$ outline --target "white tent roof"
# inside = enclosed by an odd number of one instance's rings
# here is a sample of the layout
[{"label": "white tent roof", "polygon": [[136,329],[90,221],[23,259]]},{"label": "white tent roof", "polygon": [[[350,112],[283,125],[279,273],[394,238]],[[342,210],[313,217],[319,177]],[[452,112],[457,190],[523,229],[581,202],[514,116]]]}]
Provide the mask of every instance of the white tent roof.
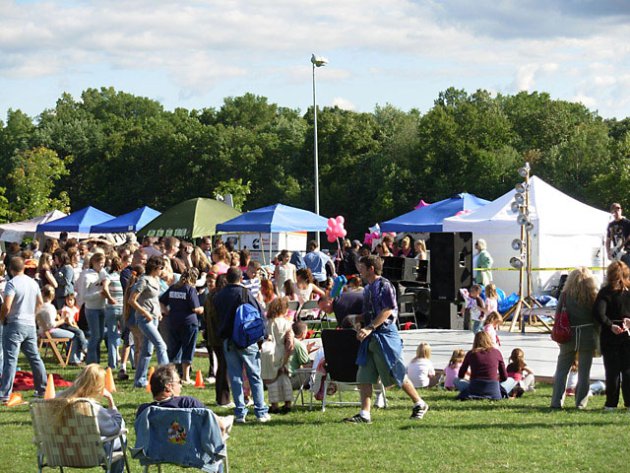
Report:
[{"label": "white tent roof", "polygon": [[37,225],[43,223],[56,220],[66,216],[66,214],[56,209],[41,216],[31,219],[19,222],[9,223],[0,225],[0,241],[21,242],[26,237],[33,237],[36,232]]},{"label": "white tent roof", "polygon": [[[605,233],[606,227],[610,219],[609,213],[593,208],[574,199],[561,192],[534,175],[530,180],[529,200],[530,217],[535,226],[534,233],[546,235],[601,235]],[[488,204],[468,214],[448,218],[443,221],[443,231],[448,232],[470,231],[479,234],[486,233],[490,231],[494,234],[514,235],[519,227],[516,223],[517,214],[512,212],[511,204],[514,200],[515,190],[512,190]]]},{"label": "white tent roof", "polygon": [[[532,283],[534,292],[542,291],[556,284],[565,268],[581,266],[596,267],[604,266],[603,240],[610,217],[608,213],[598,210],[569,197],[535,176],[530,179],[529,197],[530,201],[530,215],[534,228],[531,234],[531,247],[532,267],[541,269],[534,270]],[[473,232],[474,239],[485,239],[494,261],[493,279],[496,285],[507,292],[516,291],[518,287],[518,271],[512,271],[509,260],[518,253],[513,250],[510,243],[514,238],[520,238],[520,226],[516,223],[517,213],[512,212],[511,207],[516,191],[512,190],[490,203],[468,214],[445,219],[443,223],[444,232]]]}]

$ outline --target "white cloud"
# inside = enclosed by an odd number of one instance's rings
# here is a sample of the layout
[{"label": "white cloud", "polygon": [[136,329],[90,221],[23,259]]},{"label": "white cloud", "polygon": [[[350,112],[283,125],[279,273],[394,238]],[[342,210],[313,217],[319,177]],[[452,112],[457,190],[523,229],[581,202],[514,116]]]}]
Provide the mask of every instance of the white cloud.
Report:
[{"label": "white cloud", "polygon": [[332,106],[334,107],[338,107],[343,110],[354,111],[356,110],[356,106],[349,100],[341,97],[335,97],[332,101]]},{"label": "white cloud", "polygon": [[[262,78],[273,79],[279,88],[310,82],[311,70],[308,58],[312,51],[330,58],[330,65],[317,71],[317,82],[347,85],[367,77],[387,83],[371,100],[383,103],[391,101],[387,94],[403,81],[415,85],[416,89],[426,89],[426,81],[432,81],[432,88],[464,84],[510,92],[551,87],[565,100],[578,96],[585,90],[602,105],[623,103],[628,94],[613,79],[628,74],[630,24],[620,20],[629,16],[615,1],[602,0],[600,14],[592,1],[551,3],[536,0],[527,8],[514,0],[436,2],[432,0],[276,0],[160,0],[86,0],[67,3],[38,1],[22,3],[0,0],[0,87],[2,77],[25,79],[52,76],[60,83],[63,77],[78,73],[88,74],[97,67],[167,77],[183,98],[207,92],[209,86],[239,80],[254,84]],[[357,104],[360,109],[372,109],[373,104]]]}]

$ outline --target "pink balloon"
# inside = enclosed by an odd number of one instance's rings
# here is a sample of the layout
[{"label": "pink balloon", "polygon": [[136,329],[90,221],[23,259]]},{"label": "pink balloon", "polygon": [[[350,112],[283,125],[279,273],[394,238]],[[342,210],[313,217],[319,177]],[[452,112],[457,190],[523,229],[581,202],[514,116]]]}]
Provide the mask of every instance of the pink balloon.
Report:
[{"label": "pink balloon", "polygon": [[328,222],[328,226],[332,226],[335,225],[336,221],[335,219],[331,218],[329,218],[327,222]]},{"label": "pink balloon", "polygon": [[345,220],[343,216],[337,216],[336,218],[336,222],[341,225],[343,225],[345,222]]},{"label": "pink balloon", "polygon": [[364,243],[370,245],[372,241],[373,237],[372,234],[368,233],[365,233],[364,236]]},{"label": "pink balloon", "polygon": [[346,230],[342,228],[340,233],[339,236],[341,238],[345,238],[347,234],[347,231]]},{"label": "pink balloon", "polygon": [[327,239],[328,242],[330,243],[334,243],[336,241],[336,237],[330,234],[328,234]]}]

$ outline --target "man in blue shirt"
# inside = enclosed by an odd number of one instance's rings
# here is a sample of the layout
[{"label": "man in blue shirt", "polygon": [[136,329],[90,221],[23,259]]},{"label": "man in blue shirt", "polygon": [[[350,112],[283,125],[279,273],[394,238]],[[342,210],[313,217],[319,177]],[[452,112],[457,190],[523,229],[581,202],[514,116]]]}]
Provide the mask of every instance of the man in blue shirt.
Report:
[{"label": "man in blue shirt", "polygon": [[308,252],[304,257],[304,261],[306,265],[311,271],[313,278],[317,281],[320,286],[327,281],[327,274],[326,265],[332,265],[332,262],[328,256],[322,252],[318,250],[318,243],[314,240],[308,243]]},{"label": "man in blue shirt", "polygon": [[247,303],[253,305],[262,315],[262,308],[259,303],[247,289],[241,284],[242,272],[238,267],[230,267],[226,274],[228,285],[216,294],[214,303],[219,319],[219,335],[223,341],[223,347],[235,406],[235,422],[244,423],[248,411],[245,405],[244,398],[242,372],[245,367],[250,384],[254,405],[255,414],[259,422],[268,422],[271,418],[264,400],[264,389],[261,374],[261,357],[258,343],[253,343],[248,347],[240,348],[233,342],[232,337],[236,311],[240,305]]},{"label": "man in blue shirt", "polygon": [[358,370],[356,379],[359,386],[362,407],[360,413],[343,420],[352,423],[371,423],[371,399],[373,391],[372,385],[380,378],[384,386],[398,385],[414,402],[410,419],[422,419],[429,407],[422,399],[406,375],[406,368],[402,359],[402,342],[395,323],[398,312],[395,289],[390,281],[382,277],[382,261],[377,255],[364,256],[359,260],[358,269],[362,278],[369,283],[364,290],[363,318],[365,325],[357,334],[357,338],[361,343],[357,357]]},{"label": "man in blue shirt", "polygon": [[13,277],[7,284],[5,288],[5,299],[0,314],[0,323],[4,325],[2,345],[4,352],[4,356],[0,389],[0,401],[7,402],[12,392],[20,348],[28,360],[33,373],[36,396],[43,396],[46,388],[47,380],[46,370],[38,349],[35,316],[43,304],[43,302],[38,284],[31,277],[24,275],[24,260],[20,257],[13,257],[10,261],[9,270]]}]

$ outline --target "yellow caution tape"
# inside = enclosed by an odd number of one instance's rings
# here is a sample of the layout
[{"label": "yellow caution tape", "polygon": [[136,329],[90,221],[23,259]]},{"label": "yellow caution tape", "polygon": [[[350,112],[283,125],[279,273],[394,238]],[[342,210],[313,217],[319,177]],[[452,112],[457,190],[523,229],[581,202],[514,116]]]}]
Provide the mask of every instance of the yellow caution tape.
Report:
[{"label": "yellow caution tape", "polygon": [[[550,268],[530,268],[531,271],[571,271],[578,268],[576,267],[554,267]],[[504,268],[473,268],[474,271],[519,271],[522,269],[518,269],[510,267]],[[592,270],[606,270],[606,267],[587,267],[587,269]],[[528,269],[524,267],[522,268],[525,272]]]}]

